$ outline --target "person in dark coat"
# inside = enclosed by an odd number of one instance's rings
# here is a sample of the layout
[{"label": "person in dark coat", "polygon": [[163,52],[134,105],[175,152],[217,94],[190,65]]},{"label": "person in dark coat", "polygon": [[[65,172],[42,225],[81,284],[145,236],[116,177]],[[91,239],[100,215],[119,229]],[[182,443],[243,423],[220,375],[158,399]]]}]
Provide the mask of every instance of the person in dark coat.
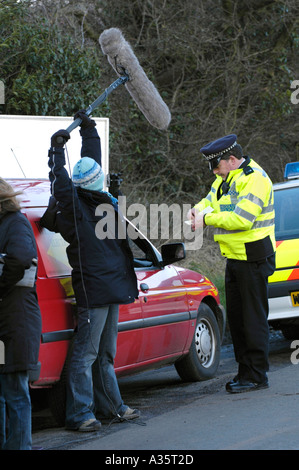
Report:
[{"label": "person in dark coat", "polygon": [[[12,187],[0,177],[0,251],[1,255],[0,272],[0,344],[4,346],[4,356],[0,362],[0,448],[7,450],[30,450],[32,445],[31,430],[31,401],[29,393],[29,377],[33,373],[38,376],[39,365],[38,360],[41,332],[41,317],[36,290],[37,251],[33,232],[30,224],[26,217],[20,212],[20,207],[16,197],[19,193],[14,191]],[[6,411],[9,418],[6,423]]]},{"label": "person in dark coat", "polygon": [[72,269],[72,282],[78,310],[78,324],[68,371],[66,414],[66,429],[88,431],[99,430],[102,418],[134,419],[140,415],[139,411],[130,408],[124,404],[119,389],[114,369],[114,361],[116,350],[119,304],[128,304],[134,302],[138,295],[137,281],[133,264],[133,258],[123,227],[124,221],[119,211],[116,199],[103,190],[105,176],[101,167],[101,142],[94,123],[83,111],[74,116],[82,119],[80,134],[82,138],[81,158],[75,166],[71,180],[65,168],[64,145],[70,137],[67,131],[61,130],[52,135],[49,156],[51,191],[57,202],[56,226],[63,237],[69,244],[67,251],[68,259]]}]

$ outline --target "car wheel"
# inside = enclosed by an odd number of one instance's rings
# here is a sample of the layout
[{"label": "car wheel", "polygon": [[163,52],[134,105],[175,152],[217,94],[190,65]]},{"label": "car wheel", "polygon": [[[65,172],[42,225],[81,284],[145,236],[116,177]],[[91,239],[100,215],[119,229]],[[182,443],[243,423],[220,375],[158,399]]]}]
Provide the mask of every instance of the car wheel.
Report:
[{"label": "car wheel", "polygon": [[286,340],[294,340],[299,339],[299,326],[294,324],[290,324],[292,325],[281,325],[281,330]]},{"label": "car wheel", "polygon": [[175,363],[176,370],[183,381],[202,381],[210,379],[214,376],[218,368],[220,360],[220,333],[217,321],[210,307],[202,302],[199,308],[195,330],[189,353]]}]

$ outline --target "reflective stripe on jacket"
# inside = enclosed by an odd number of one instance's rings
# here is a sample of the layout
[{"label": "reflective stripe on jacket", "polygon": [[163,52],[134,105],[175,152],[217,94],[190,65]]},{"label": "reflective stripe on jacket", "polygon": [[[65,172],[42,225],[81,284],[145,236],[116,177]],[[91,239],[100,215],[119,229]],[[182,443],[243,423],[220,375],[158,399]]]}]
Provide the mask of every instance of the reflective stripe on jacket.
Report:
[{"label": "reflective stripe on jacket", "polygon": [[222,178],[217,175],[208,195],[194,206],[200,211],[209,206],[213,207],[213,212],[205,215],[205,224],[215,226],[214,238],[219,244],[222,255],[228,258],[251,261],[257,261],[265,258],[274,253],[275,249],[274,220],[275,222],[273,191],[272,182],[264,170],[255,162],[247,157],[245,165],[229,173],[227,180],[229,187],[227,194],[221,194]]}]

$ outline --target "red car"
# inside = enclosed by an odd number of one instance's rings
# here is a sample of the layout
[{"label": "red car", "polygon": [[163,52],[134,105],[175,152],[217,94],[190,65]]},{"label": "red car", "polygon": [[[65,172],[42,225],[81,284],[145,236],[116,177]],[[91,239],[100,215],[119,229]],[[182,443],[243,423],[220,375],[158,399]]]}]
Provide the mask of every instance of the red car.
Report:
[{"label": "red car", "polygon": [[[139,233],[139,237],[130,241],[133,253],[140,294],[138,300],[131,304],[120,306],[118,344],[115,368],[118,377],[166,364],[173,363],[183,381],[194,381],[210,379],[216,374],[220,358],[220,348],[225,328],[226,319],[224,310],[220,303],[217,289],[207,278],[191,270],[173,266],[172,263],[185,257],[184,245],[180,243],[167,244],[162,247],[161,254],[146,237]],[[49,388],[50,405],[53,413],[59,422],[63,423],[64,393],[64,374],[68,352],[74,332],[75,301],[70,278],[71,270],[67,260],[65,249],[67,244],[60,235],[41,227],[39,221],[44,212],[49,200],[49,181],[43,180],[12,179],[7,181],[16,189],[24,191],[21,203],[23,212],[28,218],[33,228],[38,250],[38,268],[37,291],[42,317],[42,333],[39,359],[41,364],[41,372],[38,380],[30,385],[34,388]]]}]

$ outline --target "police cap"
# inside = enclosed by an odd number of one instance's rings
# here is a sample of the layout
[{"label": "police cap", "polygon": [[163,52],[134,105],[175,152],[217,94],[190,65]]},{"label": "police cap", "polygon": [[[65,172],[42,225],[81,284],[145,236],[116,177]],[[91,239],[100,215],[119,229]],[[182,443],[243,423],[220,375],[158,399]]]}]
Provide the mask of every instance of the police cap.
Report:
[{"label": "police cap", "polygon": [[237,137],[234,133],[220,138],[206,145],[199,150],[203,155],[205,159],[209,161],[215,158],[219,159],[223,155],[237,145]]}]

